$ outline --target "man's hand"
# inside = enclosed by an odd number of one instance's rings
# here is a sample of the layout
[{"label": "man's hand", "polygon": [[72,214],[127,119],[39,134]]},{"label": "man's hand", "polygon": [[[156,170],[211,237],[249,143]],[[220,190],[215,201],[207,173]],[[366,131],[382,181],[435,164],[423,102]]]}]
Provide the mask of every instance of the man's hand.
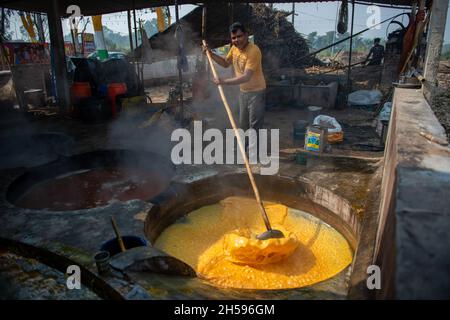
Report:
[{"label": "man's hand", "polygon": [[211,54],[211,49],[206,45],[207,46],[203,45],[202,44],[202,48],[203,54],[207,55],[206,54],[206,53],[208,50]]},{"label": "man's hand", "polygon": [[219,78],[213,78],[212,82],[213,81],[216,85],[224,85],[225,83],[225,81]]}]

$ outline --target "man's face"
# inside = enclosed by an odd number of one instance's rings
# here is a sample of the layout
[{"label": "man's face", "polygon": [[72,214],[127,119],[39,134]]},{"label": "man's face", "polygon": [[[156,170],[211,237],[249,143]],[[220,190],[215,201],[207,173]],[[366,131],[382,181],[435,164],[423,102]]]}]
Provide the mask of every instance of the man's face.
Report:
[{"label": "man's face", "polygon": [[231,36],[232,44],[239,49],[242,49],[247,45],[248,41],[248,34],[243,32],[239,29],[234,33],[232,31]]}]

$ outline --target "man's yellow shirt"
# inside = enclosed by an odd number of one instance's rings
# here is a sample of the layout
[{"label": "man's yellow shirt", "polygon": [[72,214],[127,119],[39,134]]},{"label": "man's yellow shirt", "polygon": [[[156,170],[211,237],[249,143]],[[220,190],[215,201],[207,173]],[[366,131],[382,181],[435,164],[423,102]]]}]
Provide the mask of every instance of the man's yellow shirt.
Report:
[{"label": "man's yellow shirt", "polygon": [[249,70],[253,71],[252,76],[249,81],[240,85],[240,90],[243,92],[251,92],[260,91],[266,89],[266,84],[264,76],[262,69],[262,55],[260,50],[257,45],[249,42],[245,48],[241,52],[237,47],[233,46],[231,47],[226,59],[229,63],[232,63],[236,76],[240,76],[244,74],[245,70]]}]

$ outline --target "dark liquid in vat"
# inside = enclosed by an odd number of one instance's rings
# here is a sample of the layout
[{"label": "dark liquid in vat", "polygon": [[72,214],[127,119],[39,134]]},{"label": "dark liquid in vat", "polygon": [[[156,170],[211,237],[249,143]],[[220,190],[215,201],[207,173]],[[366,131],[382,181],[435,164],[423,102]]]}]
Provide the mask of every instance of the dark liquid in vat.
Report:
[{"label": "dark liquid in vat", "polygon": [[155,169],[148,170],[140,169],[113,167],[115,168],[100,168],[69,173],[35,185],[16,202],[17,206],[34,209],[47,209],[55,211],[67,211],[92,208],[106,205],[114,201],[126,201],[134,199],[148,200],[160,193],[168,186],[170,179],[161,172]]}]

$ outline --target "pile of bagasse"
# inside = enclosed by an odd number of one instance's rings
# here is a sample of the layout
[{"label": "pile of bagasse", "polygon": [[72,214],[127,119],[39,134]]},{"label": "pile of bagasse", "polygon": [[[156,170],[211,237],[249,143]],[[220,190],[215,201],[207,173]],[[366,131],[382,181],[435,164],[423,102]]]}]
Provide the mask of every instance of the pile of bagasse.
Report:
[{"label": "pile of bagasse", "polygon": [[263,58],[263,64],[265,73],[282,68],[303,68],[308,66],[321,64],[319,60],[311,56],[302,58],[309,53],[309,48],[307,42],[288,20],[291,17],[286,18],[287,12],[274,10],[263,4],[252,4],[252,13],[249,27],[254,35],[255,40],[262,52]]}]

